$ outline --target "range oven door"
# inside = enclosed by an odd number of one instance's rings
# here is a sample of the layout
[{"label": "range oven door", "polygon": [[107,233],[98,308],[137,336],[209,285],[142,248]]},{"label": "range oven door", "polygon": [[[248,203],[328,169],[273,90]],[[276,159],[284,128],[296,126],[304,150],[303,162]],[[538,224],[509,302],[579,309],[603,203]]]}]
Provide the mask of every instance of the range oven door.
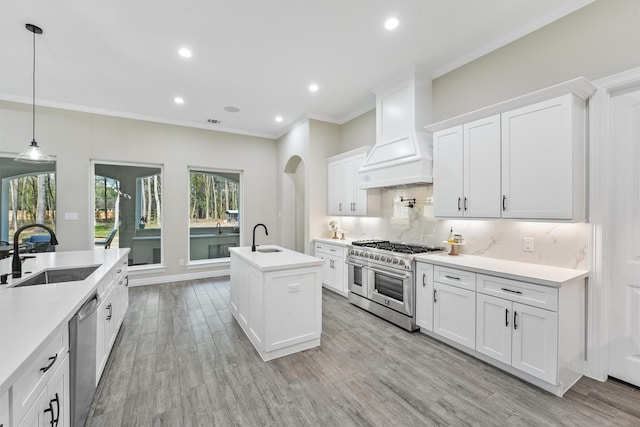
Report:
[{"label": "range oven door", "polygon": [[415,309],[414,301],[415,295],[413,283],[413,273],[405,271],[388,269],[376,266],[371,268],[369,272],[368,282],[369,286],[369,299],[413,318]]},{"label": "range oven door", "polygon": [[346,263],[348,267],[348,287],[349,291],[365,298],[368,298],[369,294],[368,283],[368,270],[366,266],[361,263],[347,259]]}]

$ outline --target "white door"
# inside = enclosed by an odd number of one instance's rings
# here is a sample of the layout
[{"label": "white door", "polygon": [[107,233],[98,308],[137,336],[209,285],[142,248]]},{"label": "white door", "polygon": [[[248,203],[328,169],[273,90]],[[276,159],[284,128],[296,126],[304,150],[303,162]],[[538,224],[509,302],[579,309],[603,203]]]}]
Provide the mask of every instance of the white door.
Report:
[{"label": "white door", "polygon": [[367,215],[367,200],[367,190],[361,190],[357,189],[357,179],[358,171],[362,166],[366,160],[367,157],[366,152],[358,155],[354,156],[354,171],[353,169],[354,178],[353,180],[355,188],[354,189],[355,209],[354,214],[363,216]]},{"label": "white door", "polygon": [[464,216],[479,218],[501,218],[501,144],[500,115],[495,115],[490,117],[472,122],[464,125],[464,189],[463,206]]},{"label": "white door", "polygon": [[612,376],[640,387],[640,175],[638,166],[640,161],[640,87],[635,90],[611,97],[611,112],[610,139],[612,143],[612,182],[611,225],[609,241],[613,242],[610,246],[610,305],[608,374]]},{"label": "white door", "polygon": [[513,315],[512,302],[510,301],[478,293],[476,296],[477,300],[476,346],[476,350],[499,361],[509,365],[511,364],[512,333],[512,319]]},{"label": "white door", "polygon": [[438,282],[434,282],[434,332],[442,336],[472,349],[475,349],[475,323],[476,319],[475,312],[476,307],[475,298],[476,292],[444,284]]},{"label": "white door", "polygon": [[433,265],[419,262],[416,265],[416,325],[423,329],[433,331]]},{"label": "white door", "polygon": [[462,216],[463,188],[463,128],[461,125],[453,128],[444,130],[434,133],[434,185],[433,189],[434,199],[434,215],[437,217],[457,217]]},{"label": "white door", "polygon": [[342,190],[343,198],[342,213],[349,215],[353,215],[355,210],[355,195],[356,179],[354,171],[354,161],[353,157],[349,157],[342,160]]},{"label": "white door", "polygon": [[558,363],[557,359],[558,351],[558,318],[557,313],[513,302],[512,328],[512,366],[522,371],[552,384],[557,384],[558,377],[557,372]]}]

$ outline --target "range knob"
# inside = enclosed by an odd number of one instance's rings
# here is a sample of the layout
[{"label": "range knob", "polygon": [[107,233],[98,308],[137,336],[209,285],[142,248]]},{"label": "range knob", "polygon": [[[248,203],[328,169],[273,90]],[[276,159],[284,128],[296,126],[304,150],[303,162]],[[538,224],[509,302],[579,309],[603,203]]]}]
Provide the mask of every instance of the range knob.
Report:
[{"label": "range knob", "polygon": [[398,259],[395,259],[394,257],[393,262],[394,265],[398,264]]},{"label": "range knob", "polygon": [[399,263],[400,266],[405,266],[405,262],[404,260],[400,260]]},{"label": "range knob", "polygon": [[380,255],[376,254],[374,257],[374,258],[376,261],[380,260]]}]

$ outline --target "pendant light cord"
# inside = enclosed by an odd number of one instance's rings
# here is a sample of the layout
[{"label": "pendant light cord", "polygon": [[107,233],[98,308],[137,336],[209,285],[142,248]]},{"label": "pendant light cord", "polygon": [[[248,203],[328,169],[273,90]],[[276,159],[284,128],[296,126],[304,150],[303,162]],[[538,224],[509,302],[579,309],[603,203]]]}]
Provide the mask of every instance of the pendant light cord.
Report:
[{"label": "pendant light cord", "polygon": [[33,35],[33,62],[32,85],[32,134],[33,138],[32,141],[35,142],[35,101],[36,71],[36,33],[34,30]]}]

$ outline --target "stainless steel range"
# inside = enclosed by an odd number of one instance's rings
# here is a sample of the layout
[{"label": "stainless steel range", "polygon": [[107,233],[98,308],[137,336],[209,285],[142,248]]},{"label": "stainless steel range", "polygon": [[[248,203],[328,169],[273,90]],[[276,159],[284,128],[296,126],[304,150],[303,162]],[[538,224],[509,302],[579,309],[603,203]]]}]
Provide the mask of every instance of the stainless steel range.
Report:
[{"label": "stainless steel range", "polygon": [[415,322],[415,255],[435,251],[442,251],[446,248],[431,246],[399,243],[395,243],[383,240],[367,240],[365,241],[355,241],[349,246],[347,259],[348,271],[349,302],[358,306],[403,328],[412,331],[417,329]]}]

